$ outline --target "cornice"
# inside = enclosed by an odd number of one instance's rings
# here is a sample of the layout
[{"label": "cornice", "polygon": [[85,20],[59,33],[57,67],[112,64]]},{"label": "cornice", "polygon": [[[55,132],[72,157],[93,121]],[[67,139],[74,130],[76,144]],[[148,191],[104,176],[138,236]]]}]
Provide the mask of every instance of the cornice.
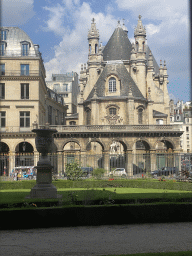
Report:
[{"label": "cornice", "polygon": [[34,80],[32,81],[36,80],[40,80],[40,77],[38,76],[30,77],[32,76],[20,77],[22,76],[15,77],[17,76],[0,76],[0,80],[12,80],[17,81],[15,80],[19,81]]}]

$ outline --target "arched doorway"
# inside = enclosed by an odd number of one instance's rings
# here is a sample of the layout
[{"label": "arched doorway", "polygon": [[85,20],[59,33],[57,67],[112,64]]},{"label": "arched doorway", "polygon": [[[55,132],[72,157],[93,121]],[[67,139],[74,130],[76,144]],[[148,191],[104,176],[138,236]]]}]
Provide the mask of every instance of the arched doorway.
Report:
[{"label": "arched doorway", "polygon": [[7,144],[3,142],[0,142],[0,176],[8,176],[9,164],[9,148]]},{"label": "arched doorway", "polygon": [[172,143],[165,139],[157,141],[156,146],[156,153],[157,169],[161,169],[167,167],[174,167],[174,160],[173,147]]},{"label": "arched doorway", "polygon": [[86,161],[84,161],[84,165],[87,165],[82,167],[93,167],[93,169],[98,168],[104,168],[104,161],[103,152],[104,148],[102,144],[100,142],[96,141],[92,141],[88,143],[86,149],[87,152],[86,157]]},{"label": "arched doorway", "polygon": [[68,142],[64,145],[63,150],[63,170],[65,173],[66,165],[68,164],[76,161],[77,163],[78,161],[79,165],[81,165],[80,146],[80,145],[75,141],[72,140]]},{"label": "arched doorway", "polygon": [[134,147],[133,167],[133,175],[138,175],[149,173],[151,172],[151,168],[150,151],[150,145],[144,140],[139,140],[135,142]]},{"label": "arched doorway", "polygon": [[34,166],[34,150],[32,145],[24,140],[24,141],[20,143],[16,146],[15,153],[15,167],[22,166]]},{"label": "arched doorway", "polygon": [[114,140],[110,146],[110,171],[111,171],[116,168],[125,168],[126,162],[126,153],[125,155],[126,150],[126,146],[123,142],[117,141]]}]

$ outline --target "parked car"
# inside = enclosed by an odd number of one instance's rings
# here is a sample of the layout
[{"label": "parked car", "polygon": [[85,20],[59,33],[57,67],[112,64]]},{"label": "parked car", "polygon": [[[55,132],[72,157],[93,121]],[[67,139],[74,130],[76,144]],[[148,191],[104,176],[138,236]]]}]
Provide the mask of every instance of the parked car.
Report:
[{"label": "parked car", "polygon": [[116,169],[109,174],[109,175],[112,174],[115,176],[117,176],[126,177],[127,175],[126,170],[123,168],[116,168]]},{"label": "parked car", "polygon": [[85,173],[87,177],[90,177],[93,173],[93,168],[91,167],[81,167],[81,170]]}]

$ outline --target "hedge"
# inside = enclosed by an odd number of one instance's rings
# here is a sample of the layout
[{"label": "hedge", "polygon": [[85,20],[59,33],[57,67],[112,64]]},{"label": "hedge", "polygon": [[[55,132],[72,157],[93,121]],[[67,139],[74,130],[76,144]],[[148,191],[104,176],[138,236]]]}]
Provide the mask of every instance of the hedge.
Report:
[{"label": "hedge", "polygon": [[[179,190],[192,191],[192,183],[185,182],[163,181],[155,181],[157,182],[146,180],[110,180],[112,181],[104,180],[82,180],[78,181],[62,180],[56,180],[58,181],[53,181],[53,185],[54,185],[58,188],[56,189],[63,188],[94,188],[119,187],[140,188],[162,189],[173,190]],[[30,189],[35,186],[36,182],[35,180],[30,180],[28,181],[10,181],[0,182],[0,190],[17,189]]]},{"label": "hedge", "polygon": [[[1,221],[0,225],[0,229],[19,229],[42,228],[55,227],[78,226],[108,225],[134,224],[135,223],[150,223],[173,222],[192,222],[192,204],[188,203],[179,204],[173,203],[168,204],[124,205],[100,206],[78,206],[61,208],[27,209],[8,210],[0,211],[0,219],[3,220],[7,219],[10,221]],[[117,216],[110,219],[108,216]],[[29,221],[26,221],[26,216]]]}]

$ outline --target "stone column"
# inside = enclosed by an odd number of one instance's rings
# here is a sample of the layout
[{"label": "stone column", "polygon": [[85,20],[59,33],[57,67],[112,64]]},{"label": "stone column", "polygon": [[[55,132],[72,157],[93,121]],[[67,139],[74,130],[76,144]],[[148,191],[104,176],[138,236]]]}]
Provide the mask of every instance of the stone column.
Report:
[{"label": "stone column", "polygon": [[181,156],[180,152],[181,154],[180,150],[175,150],[174,153],[174,167],[177,167],[180,174],[181,170]]},{"label": "stone column", "polygon": [[156,170],[157,169],[156,162],[157,162],[156,157],[156,150],[150,150],[150,154],[151,164],[151,172]]},{"label": "stone column", "polygon": [[133,177],[133,150],[127,150],[126,155],[126,168],[125,166],[128,176],[128,178]]},{"label": "stone column", "polygon": [[110,171],[110,155],[108,151],[103,151],[104,163],[104,168],[107,172],[107,175]]},{"label": "stone column", "polygon": [[15,151],[10,151],[9,154],[9,165],[8,176],[9,176],[12,170],[15,166]]},{"label": "stone column", "polygon": [[57,171],[59,176],[62,176],[64,171],[63,164],[63,151],[57,151]]},{"label": "stone column", "polygon": [[87,151],[85,150],[83,150],[80,152],[81,156],[80,154],[81,159],[80,157],[80,163],[79,163],[81,167],[86,167],[87,165]]},{"label": "stone column", "polygon": [[34,151],[34,166],[37,166],[37,162],[39,161],[39,155],[38,151]]}]

